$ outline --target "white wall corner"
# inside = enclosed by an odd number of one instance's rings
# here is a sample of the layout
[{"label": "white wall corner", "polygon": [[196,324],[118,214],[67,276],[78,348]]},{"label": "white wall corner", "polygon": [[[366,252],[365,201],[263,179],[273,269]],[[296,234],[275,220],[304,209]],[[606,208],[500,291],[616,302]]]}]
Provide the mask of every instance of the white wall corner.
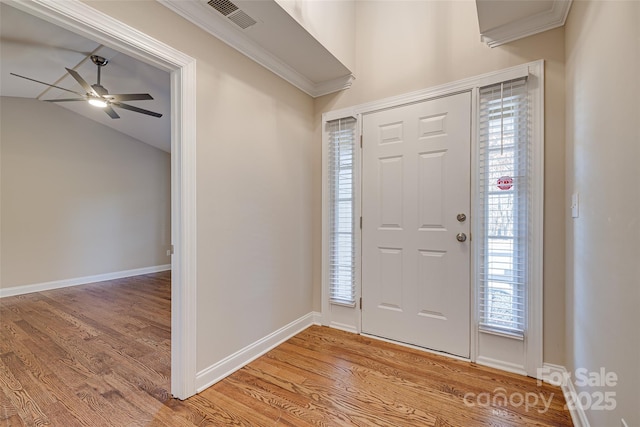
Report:
[{"label": "white wall corner", "polygon": [[585,411],[581,404],[581,400],[578,398],[578,394],[571,379],[570,374],[564,366],[547,363],[544,363],[543,368],[538,371],[538,379],[555,386],[559,386],[563,393],[567,408],[569,409],[574,427],[591,427]]},{"label": "white wall corner", "polygon": [[322,323],[323,318],[322,313],[318,312],[312,312],[313,320],[313,325],[317,325],[320,326],[324,323]]},{"label": "white wall corner", "polygon": [[28,285],[18,286],[6,288],[0,288],[0,298],[20,295],[57,289],[94,283],[101,282],[153,273],[171,270],[171,263],[165,265],[161,265],[115,272],[89,276],[59,280]]},{"label": "white wall corner", "polygon": [[489,47],[495,47],[520,39],[562,26],[564,25],[573,0],[554,0],[552,7],[548,11],[527,17],[501,25],[481,33],[481,40],[486,43]]},{"label": "white wall corner", "polygon": [[295,335],[315,324],[320,324],[320,320],[321,314],[317,312],[311,312],[236,352],[206,368],[197,373],[196,378],[196,389],[198,393],[218,382],[251,362],[284,342]]}]

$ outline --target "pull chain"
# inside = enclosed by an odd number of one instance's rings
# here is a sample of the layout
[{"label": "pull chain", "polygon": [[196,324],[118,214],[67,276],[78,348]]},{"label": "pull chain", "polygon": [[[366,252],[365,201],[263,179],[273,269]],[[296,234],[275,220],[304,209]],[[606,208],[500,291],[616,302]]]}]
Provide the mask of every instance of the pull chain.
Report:
[{"label": "pull chain", "polygon": [[505,153],[503,152],[504,142],[504,83],[501,83],[501,96],[500,94],[501,102],[501,125],[500,123],[501,131],[501,156]]}]

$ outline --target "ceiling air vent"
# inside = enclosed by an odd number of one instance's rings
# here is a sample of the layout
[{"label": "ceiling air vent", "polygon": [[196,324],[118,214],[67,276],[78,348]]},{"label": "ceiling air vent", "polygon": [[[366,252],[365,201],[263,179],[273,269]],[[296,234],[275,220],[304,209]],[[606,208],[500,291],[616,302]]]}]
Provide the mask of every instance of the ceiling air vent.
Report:
[{"label": "ceiling air vent", "polygon": [[208,4],[220,13],[226,16],[240,9],[234,4],[230,1],[226,0],[209,0]]},{"label": "ceiling air vent", "polygon": [[238,10],[237,12],[230,15],[227,17],[242,29],[245,29],[257,23],[256,21],[244,12],[242,10]]},{"label": "ceiling air vent", "polygon": [[257,23],[254,19],[238,8],[235,4],[228,0],[210,0],[207,4],[233,22],[242,29],[248,28]]}]

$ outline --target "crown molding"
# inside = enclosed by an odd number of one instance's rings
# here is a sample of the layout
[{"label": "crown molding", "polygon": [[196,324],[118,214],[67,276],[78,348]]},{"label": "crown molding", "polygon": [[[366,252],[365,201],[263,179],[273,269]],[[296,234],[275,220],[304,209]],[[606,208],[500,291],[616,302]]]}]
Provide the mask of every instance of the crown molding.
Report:
[{"label": "crown molding", "polygon": [[[354,78],[351,73],[338,77],[319,82],[315,82],[269,51],[242,31],[236,28],[225,18],[209,9],[205,3],[199,1],[171,0],[156,0],[161,4],[248,57],[314,98],[349,88]],[[336,64],[336,68],[347,69],[336,58],[327,51],[327,56]],[[310,58],[309,61],[322,61],[325,66],[328,58]],[[290,36],[295,38],[295,33]]]},{"label": "crown molding", "polygon": [[504,24],[481,33],[481,40],[491,47],[495,47],[526,37],[559,27],[564,25],[573,0],[554,0],[552,7],[546,11]]}]

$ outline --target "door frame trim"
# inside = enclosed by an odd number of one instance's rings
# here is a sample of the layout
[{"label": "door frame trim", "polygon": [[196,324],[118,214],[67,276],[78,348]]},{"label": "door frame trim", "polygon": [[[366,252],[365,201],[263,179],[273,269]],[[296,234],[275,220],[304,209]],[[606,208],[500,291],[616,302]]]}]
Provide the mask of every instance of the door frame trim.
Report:
[{"label": "door frame trim", "polygon": [[[533,76],[536,82],[535,88],[530,90],[532,132],[531,137],[534,145],[532,175],[535,179],[532,183],[532,221],[534,232],[532,247],[532,287],[530,291],[528,304],[529,312],[528,333],[525,351],[525,363],[519,373],[537,377],[537,373],[543,365],[543,232],[544,204],[544,59],[421,90],[323,113],[322,118],[322,168],[323,184],[322,207],[322,298],[321,302],[322,324],[356,333],[361,333],[361,310],[359,305],[351,309],[331,304],[329,300],[328,264],[326,254],[328,250],[328,188],[326,180],[327,174],[328,137],[324,124],[329,121],[350,116],[358,119],[359,139],[362,134],[362,115],[377,111],[470,91],[472,96],[471,175],[471,200],[472,230],[476,229],[473,212],[476,208],[478,197],[476,189],[477,157],[478,125],[477,120],[478,104],[478,91],[480,87],[528,75]],[[479,339],[476,282],[477,272],[476,251],[472,242],[471,249],[471,308],[470,360],[475,362],[478,357],[478,343]],[[356,301],[361,297],[361,258],[359,244],[361,240],[361,230],[357,228],[355,233],[358,256],[356,260]],[[358,166],[356,194],[358,210],[360,209],[361,193],[360,183],[361,175],[361,150],[356,150],[356,162]],[[494,366],[505,371],[509,363]]]},{"label": "door frame trim", "polygon": [[151,37],[80,1],[67,1],[33,0],[26,2],[15,0],[1,0],[6,4],[133,57],[170,73],[171,77],[171,191],[171,235],[175,253],[172,257],[171,334],[171,393],[181,400],[195,394],[196,362],[196,145],[196,61],[189,56]]}]

